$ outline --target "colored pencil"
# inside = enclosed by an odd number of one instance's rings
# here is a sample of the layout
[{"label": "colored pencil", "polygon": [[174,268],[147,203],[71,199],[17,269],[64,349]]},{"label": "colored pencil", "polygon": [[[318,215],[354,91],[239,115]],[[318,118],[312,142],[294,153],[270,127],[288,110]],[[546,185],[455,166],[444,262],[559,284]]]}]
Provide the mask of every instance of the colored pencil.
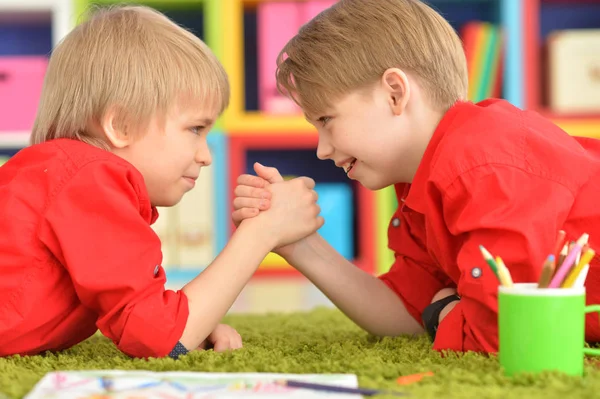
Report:
[{"label": "colored pencil", "polygon": [[496,258],[496,263],[498,266],[498,272],[500,280],[502,285],[508,287],[512,287],[513,283],[511,275],[509,271],[503,261],[498,255]]},{"label": "colored pencil", "polygon": [[565,288],[569,288],[574,286],[575,282],[581,273],[584,267],[589,264],[589,263],[595,255],[595,250],[589,249],[582,255],[580,260],[577,264],[570,272],[561,285],[561,287]]},{"label": "colored pencil", "polygon": [[564,262],[564,260],[566,257],[568,253],[569,244],[567,243],[565,243],[562,248],[560,254],[559,252],[558,260],[556,265],[555,272],[559,269]]},{"label": "colored pencil", "polygon": [[[553,272],[554,274],[557,268],[556,266],[561,264],[560,263],[556,263],[560,261],[560,257],[562,249],[563,249],[566,237],[566,233],[564,230],[560,230],[557,237],[555,244],[553,253],[555,257],[555,265]],[[566,252],[565,255],[566,257]]]},{"label": "colored pencil", "polygon": [[564,280],[571,268],[576,258],[577,254],[587,242],[589,238],[589,234],[584,233],[577,241],[554,276],[548,288],[559,288],[561,284]]},{"label": "colored pencil", "polygon": [[585,265],[583,269],[577,278],[573,286],[576,287],[584,287],[587,276],[589,269],[589,264],[587,265]]},{"label": "colored pencil", "polygon": [[396,381],[398,385],[407,385],[415,383],[420,381],[425,377],[434,375],[434,373],[430,371],[427,372],[414,374],[403,376],[398,377]]},{"label": "colored pencil", "polygon": [[559,253],[564,245],[564,242],[566,237],[566,233],[564,230],[560,230],[558,234],[554,249],[554,253],[557,258],[559,254]]},{"label": "colored pencil", "polygon": [[367,396],[380,395],[384,394],[389,395],[405,396],[407,393],[391,391],[384,391],[376,389],[358,388],[353,388],[312,383],[290,380],[277,381],[277,384],[284,386],[295,388],[307,389],[326,392],[347,393],[361,394]]},{"label": "colored pencil", "polygon": [[555,267],[555,256],[552,254],[547,257],[547,258],[543,266],[539,282],[538,283],[538,288],[547,288],[551,280],[554,273]]},{"label": "colored pencil", "polygon": [[484,258],[484,259],[488,264],[498,279],[500,279],[499,273],[498,271],[498,267],[494,259],[489,251],[482,246],[484,245],[480,245],[479,248]]}]

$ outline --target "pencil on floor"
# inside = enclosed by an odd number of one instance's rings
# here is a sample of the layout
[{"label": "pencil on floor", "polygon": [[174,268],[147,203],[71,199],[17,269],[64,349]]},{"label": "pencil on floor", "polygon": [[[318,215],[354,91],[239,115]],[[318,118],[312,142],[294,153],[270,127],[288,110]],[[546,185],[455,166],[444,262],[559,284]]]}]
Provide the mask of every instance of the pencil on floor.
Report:
[{"label": "pencil on floor", "polygon": [[551,280],[555,270],[555,256],[552,254],[547,257],[547,258],[543,266],[539,282],[538,283],[538,288],[547,288]]},{"label": "pencil on floor", "polygon": [[326,392],[347,393],[353,393],[367,396],[380,395],[384,394],[388,395],[405,396],[407,393],[392,391],[384,391],[376,389],[360,388],[353,388],[320,384],[289,380],[276,381],[278,385],[296,388],[307,389]]}]

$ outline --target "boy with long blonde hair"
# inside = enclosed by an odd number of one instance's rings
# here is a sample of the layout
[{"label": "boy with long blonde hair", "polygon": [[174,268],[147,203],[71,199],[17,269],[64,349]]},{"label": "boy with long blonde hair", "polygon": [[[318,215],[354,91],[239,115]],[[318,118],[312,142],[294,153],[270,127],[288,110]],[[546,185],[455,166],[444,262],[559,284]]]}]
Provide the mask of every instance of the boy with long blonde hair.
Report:
[{"label": "boy with long blonde hair", "polygon": [[[395,261],[388,272],[377,278],[353,266],[316,233],[275,251],[315,283],[347,316],[366,330],[379,336],[428,332],[438,350],[497,352],[498,345],[497,326],[497,294],[499,281],[480,254],[480,244],[503,259],[515,282],[537,282],[546,257],[553,253],[558,230],[565,230],[569,241],[589,233],[591,249],[600,244],[600,211],[596,199],[600,189],[600,141],[573,137],[536,113],[521,110],[503,100],[491,99],[475,104],[467,100],[468,77],[466,60],[460,39],[446,19],[419,0],[341,0],[306,24],[285,46],[278,61],[277,81],[282,91],[296,100],[319,133],[318,158],[332,161],[347,172],[348,177],[375,191],[393,185],[400,205],[388,225],[389,246],[395,253]],[[277,169],[256,165],[257,176],[243,175],[238,179],[233,217],[235,223],[255,217],[261,194],[283,182]],[[590,265],[586,286],[588,303],[600,302],[598,263],[596,258]],[[586,340],[600,341],[600,327],[597,314],[586,315]]]},{"label": "boy with long blonde hair", "polygon": [[138,358],[174,356],[212,344],[217,351],[242,347],[241,336],[232,328],[218,323],[269,251],[279,245],[290,243],[316,230],[322,225],[312,179],[300,178],[276,188],[265,197],[271,209],[240,226],[227,245],[208,268],[179,291],[166,290],[160,240],[151,227],[158,216],[156,208],[176,205],[194,186],[202,168],[212,164],[206,138],[214,122],[229,103],[229,85],[225,70],[203,41],[151,8],[126,6],[101,9],[67,35],[51,54],[30,146],[18,152],[0,170],[0,355],[28,355],[71,347],[99,330],[127,354]]}]

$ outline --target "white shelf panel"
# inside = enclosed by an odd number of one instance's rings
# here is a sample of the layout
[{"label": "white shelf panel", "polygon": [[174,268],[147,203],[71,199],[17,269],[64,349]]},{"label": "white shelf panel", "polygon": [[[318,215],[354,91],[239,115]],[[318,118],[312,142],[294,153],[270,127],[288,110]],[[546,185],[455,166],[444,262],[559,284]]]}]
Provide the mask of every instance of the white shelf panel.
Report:
[{"label": "white shelf panel", "polygon": [[70,31],[74,26],[75,19],[73,13],[73,9],[72,0],[0,0],[0,13],[28,13],[50,12],[52,21],[52,40],[53,46],[56,46]]},{"label": "white shelf panel", "polygon": [[19,148],[23,148],[29,145],[30,132],[25,131],[19,132],[6,132],[0,131],[0,148],[12,148],[10,149]]}]

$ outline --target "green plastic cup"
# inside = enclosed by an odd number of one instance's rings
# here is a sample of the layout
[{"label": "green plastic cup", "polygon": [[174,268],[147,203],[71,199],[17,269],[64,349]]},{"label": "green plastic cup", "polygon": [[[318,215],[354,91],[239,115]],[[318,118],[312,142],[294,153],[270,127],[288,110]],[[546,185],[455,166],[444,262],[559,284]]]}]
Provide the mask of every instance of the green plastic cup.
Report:
[{"label": "green plastic cup", "polygon": [[600,312],[600,305],[585,306],[585,287],[539,289],[535,283],[518,283],[511,287],[500,286],[498,296],[499,360],[507,376],[511,376],[517,373],[537,373],[545,371],[557,371],[576,376],[583,376],[584,362],[584,355],[600,355],[600,349],[585,348],[585,314],[591,312]]}]

